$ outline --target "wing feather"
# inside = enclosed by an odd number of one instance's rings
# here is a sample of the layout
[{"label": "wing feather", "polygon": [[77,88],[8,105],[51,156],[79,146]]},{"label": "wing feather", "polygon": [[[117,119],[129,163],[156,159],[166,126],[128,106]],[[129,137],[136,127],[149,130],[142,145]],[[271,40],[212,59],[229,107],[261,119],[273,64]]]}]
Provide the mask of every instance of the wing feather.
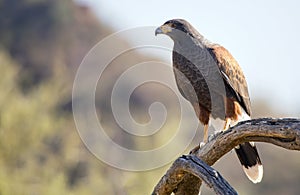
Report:
[{"label": "wing feather", "polygon": [[230,53],[229,51],[228,51],[223,47],[219,45],[214,45],[209,48],[209,50],[211,54],[216,60],[223,78],[223,79],[228,86],[234,93],[236,97],[235,97],[240,104],[249,116],[251,115],[251,106],[247,83],[244,75],[242,71],[242,70],[237,62]]}]

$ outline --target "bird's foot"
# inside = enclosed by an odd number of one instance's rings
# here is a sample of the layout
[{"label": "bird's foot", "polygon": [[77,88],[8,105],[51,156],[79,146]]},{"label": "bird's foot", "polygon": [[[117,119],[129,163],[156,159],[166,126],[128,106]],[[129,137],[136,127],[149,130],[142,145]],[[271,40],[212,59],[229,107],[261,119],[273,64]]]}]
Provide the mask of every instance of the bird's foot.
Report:
[{"label": "bird's foot", "polygon": [[200,142],[199,147],[200,148],[201,148],[207,143],[203,142]]}]

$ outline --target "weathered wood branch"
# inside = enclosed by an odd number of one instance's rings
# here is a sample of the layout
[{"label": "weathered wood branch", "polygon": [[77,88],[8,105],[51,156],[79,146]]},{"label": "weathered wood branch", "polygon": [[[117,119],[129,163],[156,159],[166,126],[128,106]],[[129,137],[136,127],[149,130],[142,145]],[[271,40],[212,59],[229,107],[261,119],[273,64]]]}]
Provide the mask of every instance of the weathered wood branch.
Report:
[{"label": "weathered wood branch", "polygon": [[[271,143],[278,146],[291,150],[300,150],[300,119],[286,118],[282,119],[262,118],[242,122],[226,131],[213,136],[211,137],[209,142],[199,149],[193,150],[193,154],[210,166],[212,165],[224,155],[230,151],[236,146],[242,143],[250,141],[263,142]],[[161,179],[155,188],[152,194],[159,195],[167,195],[173,192],[177,195],[182,194],[186,194],[197,195],[203,178],[193,172],[192,173],[183,168],[172,169],[173,165]],[[174,171],[181,174],[173,174]]]},{"label": "weathered wood branch", "polygon": [[[177,159],[169,170],[169,176],[167,179],[171,180],[167,182],[173,182],[172,178],[176,177],[178,178],[182,177],[183,178],[184,173],[188,173],[195,176],[203,181],[211,188],[215,191],[215,193],[220,195],[223,194],[233,195],[237,194],[237,193],[220,174],[219,172],[218,172],[201,160],[194,155],[186,155],[188,156],[183,156]],[[197,193],[197,191],[192,191],[191,193],[190,189],[185,189],[184,194],[190,194]],[[159,190],[153,190],[157,192],[159,191],[160,186],[155,186]],[[200,183],[197,179],[198,183],[196,183],[200,188],[201,181]],[[175,193],[179,193],[179,191],[175,189]],[[176,181],[175,184],[176,186]]]}]

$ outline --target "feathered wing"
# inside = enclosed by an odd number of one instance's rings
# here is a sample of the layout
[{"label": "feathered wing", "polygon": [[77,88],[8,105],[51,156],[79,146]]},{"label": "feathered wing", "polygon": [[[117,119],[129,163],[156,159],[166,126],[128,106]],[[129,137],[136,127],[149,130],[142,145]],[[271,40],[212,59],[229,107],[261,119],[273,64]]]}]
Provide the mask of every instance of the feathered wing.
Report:
[{"label": "feathered wing", "polygon": [[215,45],[211,47],[210,46],[209,50],[213,58],[215,58],[218,63],[219,68],[224,80],[226,84],[231,87],[232,91],[235,93],[237,101],[238,101],[245,111],[250,117],[251,113],[251,106],[247,83],[244,75],[238,63],[237,62],[230,53],[230,52],[223,47],[218,45]]},{"label": "feathered wing", "polygon": [[[212,57],[214,57],[218,63],[219,68],[222,75],[225,83],[230,90],[235,96],[237,102],[241,105],[245,112],[236,123],[241,121],[250,119],[251,109],[250,100],[248,92],[248,89],[245,77],[240,67],[237,62],[229,52],[223,47],[218,45],[215,45],[208,50],[211,52]],[[236,153],[243,167],[244,171],[247,176],[253,183],[257,183],[261,181],[263,176],[263,167],[256,147],[254,142],[247,142],[242,144],[235,148]]]}]

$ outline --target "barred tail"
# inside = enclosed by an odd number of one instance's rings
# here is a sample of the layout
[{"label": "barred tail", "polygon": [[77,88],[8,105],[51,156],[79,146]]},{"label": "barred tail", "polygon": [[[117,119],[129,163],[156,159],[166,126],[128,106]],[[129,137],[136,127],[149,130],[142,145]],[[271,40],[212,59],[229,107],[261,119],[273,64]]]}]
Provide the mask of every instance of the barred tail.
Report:
[{"label": "barred tail", "polygon": [[248,178],[254,183],[258,183],[262,180],[263,174],[263,168],[257,149],[253,142],[250,143],[248,142],[241,144],[235,148],[235,150],[240,161],[243,167],[243,169]]}]

